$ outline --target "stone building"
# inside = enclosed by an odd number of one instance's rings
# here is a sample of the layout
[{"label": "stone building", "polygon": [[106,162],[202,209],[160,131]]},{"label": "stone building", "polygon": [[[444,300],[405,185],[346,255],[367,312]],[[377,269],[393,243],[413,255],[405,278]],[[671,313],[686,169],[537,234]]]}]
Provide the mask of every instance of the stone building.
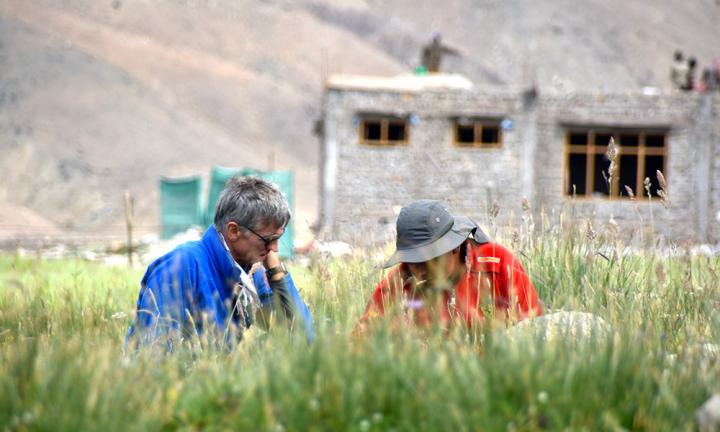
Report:
[{"label": "stone building", "polygon": [[[673,241],[720,242],[720,96],[689,93],[660,93],[653,88],[617,94],[559,93],[509,88],[479,88],[460,75],[433,74],[390,77],[333,76],[327,82],[323,104],[321,188],[323,224],[327,238],[366,245],[392,238],[397,210],[414,199],[430,198],[446,200],[454,211],[475,217],[482,225],[491,207],[500,207],[499,222],[523,213],[522,202],[526,198],[536,220],[544,214],[564,214],[602,224],[612,219],[628,234],[651,229]],[[608,147],[611,137],[616,145],[615,174],[609,175]],[[664,174],[668,201],[664,200],[657,170]]]}]

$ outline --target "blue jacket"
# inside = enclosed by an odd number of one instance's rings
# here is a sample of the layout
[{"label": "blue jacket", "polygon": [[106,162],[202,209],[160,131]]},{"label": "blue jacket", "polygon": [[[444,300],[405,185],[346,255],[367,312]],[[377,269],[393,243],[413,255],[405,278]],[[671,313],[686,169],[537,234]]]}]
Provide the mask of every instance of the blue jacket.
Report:
[{"label": "blue jacket", "polygon": [[[175,333],[186,337],[203,333],[204,327],[215,326],[226,338],[232,325],[247,327],[252,323],[247,319],[241,323],[238,314],[234,313],[233,287],[240,279],[244,272],[234,261],[215,228],[211,224],[200,241],[185,243],[151,263],[142,280],[137,306],[136,318],[130,327],[127,337],[128,342],[137,337],[140,343],[152,342],[160,336]],[[285,279],[296,322],[300,321],[304,327],[308,341],[314,340],[314,330],[312,317],[296,288],[290,274],[286,274]],[[265,276],[265,269],[253,273],[253,281],[259,297],[264,306],[274,301],[274,295]]]}]

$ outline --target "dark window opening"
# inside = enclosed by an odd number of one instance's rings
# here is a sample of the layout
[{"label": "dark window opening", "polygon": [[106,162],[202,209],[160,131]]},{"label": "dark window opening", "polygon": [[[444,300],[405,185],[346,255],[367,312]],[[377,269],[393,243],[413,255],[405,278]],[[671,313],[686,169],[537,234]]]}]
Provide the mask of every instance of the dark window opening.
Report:
[{"label": "dark window opening", "polygon": [[624,134],[620,136],[620,145],[626,147],[637,147],[639,144],[639,136],[634,134],[630,135],[629,135]]},{"label": "dark window opening", "polygon": [[381,138],[381,123],[378,121],[367,121],[364,123],[365,127],[365,131],[364,136],[365,140],[379,141]]},{"label": "dark window opening", "polygon": [[620,155],[619,184],[619,195],[629,197],[626,186],[632,190],[633,194],[638,195],[637,184],[638,156],[636,155]]},{"label": "dark window opening", "polygon": [[[644,177],[650,179],[650,192],[651,196],[658,196],[659,184],[657,177],[657,172],[658,170],[664,173],[664,156],[645,156],[645,170]],[[643,184],[643,196],[647,196],[647,192]]]},{"label": "dark window opening", "polygon": [[501,145],[502,137],[499,121],[495,120],[475,120],[464,118],[459,118],[455,120],[455,144],[460,147],[473,147],[477,148],[492,147],[498,147]]},{"label": "dark window opening", "polygon": [[485,144],[495,144],[499,142],[499,128],[496,126],[483,126],[482,133],[481,142]]},{"label": "dark window opening", "polygon": [[[583,197],[628,197],[632,195],[640,197],[647,196],[644,185],[644,179],[649,178],[650,196],[658,196],[659,182],[657,178],[657,171],[663,172],[667,161],[667,132],[655,130],[648,132],[633,128],[617,129],[603,128],[599,131],[589,128],[584,132],[578,129],[567,132],[566,139],[567,165],[564,179],[566,195],[571,196],[575,195]],[[609,178],[610,161],[607,156],[607,146],[613,137],[618,145],[613,178]]]},{"label": "dark window opening", "polygon": [[467,125],[457,125],[457,143],[474,143],[474,125],[465,126]]},{"label": "dark window opening", "polygon": [[610,162],[604,154],[594,154],[594,183],[593,192],[605,195],[609,195],[608,173]]},{"label": "dark window opening", "polygon": [[571,133],[570,136],[570,145],[587,145],[588,143],[588,134],[586,133]]},{"label": "dark window opening", "polygon": [[645,146],[648,147],[664,147],[665,145],[665,136],[663,135],[647,135],[645,139]]},{"label": "dark window opening", "polygon": [[388,126],[388,141],[405,141],[405,122],[390,122]]},{"label": "dark window opening", "polygon": [[595,145],[598,146],[607,146],[613,136],[612,134],[602,133],[598,133],[596,136],[595,141]]},{"label": "dark window opening", "polygon": [[585,195],[586,191],[585,181],[586,183],[587,158],[586,154],[574,154],[570,153],[568,159],[569,181],[567,192],[568,195]]},{"label": "dark window opening", "polygon": [[375,146],[389,146],[405,144],[407,140],[407,121],[403,119],[389,117],[387,118],[373,118],[363,119],[361,123],[361,134],[360,139],[362,143]]}]

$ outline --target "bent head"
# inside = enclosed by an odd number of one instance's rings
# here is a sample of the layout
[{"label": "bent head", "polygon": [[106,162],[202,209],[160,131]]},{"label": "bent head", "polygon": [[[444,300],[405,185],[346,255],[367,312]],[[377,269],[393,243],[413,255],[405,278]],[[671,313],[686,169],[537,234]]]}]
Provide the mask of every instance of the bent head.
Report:
[{"label": "bent head", "polygon": [[451,251],[439,256],[424,262],[414,263],[405,263],[410,274],[416,281],[419,286],[426,285],[438,289],[450,289],[462,272],[464,265],[464,257],[461,257],[461,247],[457,247]]},{"label": "bent head", "polygon": [[386,268],[399,262],[404,263],[411,274],[418,281],[425,281],[436,287],[446,286],[462,272],[464,264],[464,258],[462,252],[462,246],[470,235],[474,234],[478,228],[472,220],[466,217],[453,216],[441,202],[432,200],[421,200],[412,203],[402,208],[398,217],[397,224],[396,251],[386,264]]},{"label": "bent head", "polygon": [[278,250],[278,240],[283,235],[285,228],[291,217],[287,202],[279,189],[272,184],[262,179],[254,177],[234,177],[229,180],[218,201],[215,214],[214,225],[217,231],[223,236],[234,259],[242,267],[247,268],[264,259],[268,252]]}]

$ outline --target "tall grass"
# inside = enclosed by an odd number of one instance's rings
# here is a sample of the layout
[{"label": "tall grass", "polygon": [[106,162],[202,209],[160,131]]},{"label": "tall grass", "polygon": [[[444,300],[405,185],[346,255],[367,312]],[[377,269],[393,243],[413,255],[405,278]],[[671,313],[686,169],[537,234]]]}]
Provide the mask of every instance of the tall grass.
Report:
[{"label": "tall grass", "polygon": [[381,273],[371,261],[360,256],[330,261],[317,260],[309,267],[294,266],[294,276],[315,316],[318,336],[312,345],[277,328],[268,334],[254,329],[233,352],[180,350],[164,357],[150,352],[131,357],[121,355],[125,333],[132,317],[141,271],[106,267],[76,260],[40,261],[11,256],[0,257],[0,428],[7,430],[358,430],[692,430],[694,410],[719,386],[717,362],[701,344],[720,342],[720,259],[681,252],[673,254],[625,254],[617,239],[587,236],[580,230],[565,233],[543,228],[540,236],[518,240],[516,249],[548,309],[584,311],[596,314],[612,325],[613,332],[582,338],[562,337],[549,340],[534,334],[513,333],[503,328],[486,328],[479,339],[462,332],[416,331],[397,332],[382,326],[366,337],[352,337],[352,329]]}]

